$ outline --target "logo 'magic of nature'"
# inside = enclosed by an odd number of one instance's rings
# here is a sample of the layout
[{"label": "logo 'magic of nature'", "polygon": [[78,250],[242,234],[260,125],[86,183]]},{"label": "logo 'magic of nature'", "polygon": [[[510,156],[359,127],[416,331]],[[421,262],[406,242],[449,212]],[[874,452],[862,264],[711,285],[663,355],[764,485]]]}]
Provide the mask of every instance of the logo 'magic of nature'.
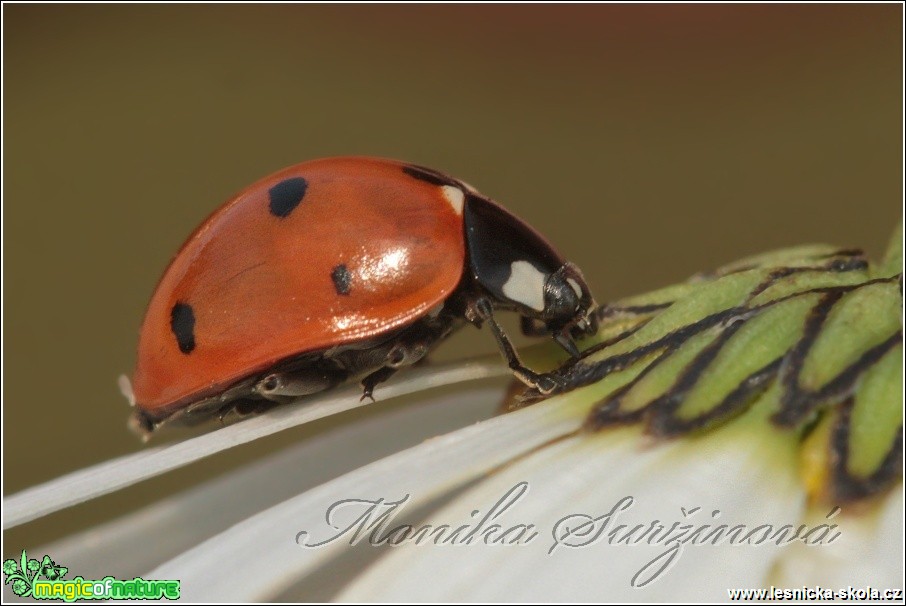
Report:
[{"label": "logo 'magic of nature'", "polygon": [[78,576],[71,580],[63,579],[68,572],[68,568],[57,564],[46,554],[42,560],[28,558],[24,549],[19,560],[11,559],[5,560],[2,565],[6,585],[10,585],[14,594],[21,597],[29,597],[40,600],[62,600],[68,602],[79,600],[115,600],[119,599],[142,600],[178,599],[180,595],[180,580],[147,580],[137,577],[131,580],[119,580],[109,576],[99,580],[91,580]]}]

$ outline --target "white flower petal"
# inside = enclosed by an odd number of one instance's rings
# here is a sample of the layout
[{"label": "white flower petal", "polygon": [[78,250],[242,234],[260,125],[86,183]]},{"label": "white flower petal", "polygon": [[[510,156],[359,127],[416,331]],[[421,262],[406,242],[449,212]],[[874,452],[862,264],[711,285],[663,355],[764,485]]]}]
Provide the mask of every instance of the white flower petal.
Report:
[{"label": "white flower petal", "polygon": [[[314,420],[365,405],[359,401],[360,388],[349,387],[315,398],[277,407],[266,413],[200,436],[170,445],[148,449],[80,470],[5,498],[3,528],[7,529],[178,468],[226,449]],[[506,374],[506,369],[494,357],[492,361],[458,363],[413,370],[398,380],[381,387],[379,397],[384,401],[394,397],[444,385]]]},{"label": "white flower petal", "polygon": [[55,559],[87,578],[102,578],[108,574],[122,579],[138,576],[250,516],[315,486],[383,456],[399,451],[434,436],[492,416],[500,398],[501,389],[469,389],[431,401],[380,414],[329,430],[286,450],[112,521],[37,549],[41,553],[53,554]]},{"label": "white flower petal", "polygon": [[325,528],[325,513],[332,504],[348,498],[376,499],[383,498],[395,499],[412,492],[412,506],[425,503],[484,475],[494,468],[550,441],[576,431],[582,419],[573,406],[577,398],[564,398],[557,402],[529,408],[489,420],[434,439],[363,467],[284,502],[242,522],[146,574],[145,578],[181,578],[184,599],[211,601],[249,601],[269,599],[344,551],[344,545],[338,541],[321,548],[306,549],[295,543],[299,531],[312,532],[302,539],[318,541],[330,535],[318,531]]},{"label": "white flower petal", "polygon": [[[429,516],[427,524],[458,524],[470,521],[473,508],[486,512],[518,482],[527,482],[531,490],[498,520],[504,529],[516,524],[535,524],[540,534],[527,545],[485,545],[479,541],[465,546],[410,544],[393,547],[337,597],[342,601],[621,601],[726,600],[728,587],[759,585],[782,548],[772,545],[686,545],[674,566],[644,587],[632,587],[633,579],[645,565],[670,550],[663,544],[631,546],[609,543],[605,534],[620,524],[687,523],[697,527],[707,524],[797,525],[805,499],[794,473],[795,455],[792,447],[767,450],[765,441],[728,429],[699,439],[647,444],[633,428],[568,439],[515,463]],[[561,545],[550,554],[554,528],[563,529],[563,519],[573,514],[604,515],[628,496],[633,499],[630,509],[619,513],[596,543],[574,548]],[[680,507],[702,509],[684,518]],[[713,510],[722,511],[717,522],[710,516]]]},{"label": "white flower petal", "polygon": [[864,588],[870,586],[876,589],[903,587],[904,530],[903,523],[904,498],[902,484],[893,487],[877,504],[855,504],[850,512],[842,505],[840,513],[829,520],[825,518],[831,510],[811,512],[807,522],[812,526],[824,523],[838,525],[839,538],[830,544],[810,546],[802,543],[794,545],[778,562],[766,585],[784,588],[795,588],[820,586],[826,589]]}]

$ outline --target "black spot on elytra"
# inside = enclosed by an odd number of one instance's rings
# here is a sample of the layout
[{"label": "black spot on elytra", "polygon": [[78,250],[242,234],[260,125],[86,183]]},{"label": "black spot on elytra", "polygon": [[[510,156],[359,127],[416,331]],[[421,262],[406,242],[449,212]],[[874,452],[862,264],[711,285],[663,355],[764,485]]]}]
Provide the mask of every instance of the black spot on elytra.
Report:
[{"label": "black spot on elytra", "polygon": [[346,266],[341,264],[333,268],[331,274],[331,278],[334,284],[337,294],[342,295],[348,295],[350,291],[351,276]]},{"label": "black spot on elytra", "polygon": [[269,189],[269,206],[271,214],[282,218],[288,216],[298,205],[302,200],[306,192],[308,184],[304,178],[300,177],[294,177],[283,180]]},{"label": "black spot on elytra", "polygon": [[195,346],[194,330],[195,320],[193,309],[190,305],[178,301],[173,307],[171,311],[171,329],[176,338],[180,351],[185,354],[189,354],[194,350]]},{"label": "black spot on elytra", "polygon": [[451,185],[456,185],[455,181],[449,177],[431,169],[425,167],[414,165],[403,166],[403,172],[408,175],[416,179],[424,181],[438,186]]}]

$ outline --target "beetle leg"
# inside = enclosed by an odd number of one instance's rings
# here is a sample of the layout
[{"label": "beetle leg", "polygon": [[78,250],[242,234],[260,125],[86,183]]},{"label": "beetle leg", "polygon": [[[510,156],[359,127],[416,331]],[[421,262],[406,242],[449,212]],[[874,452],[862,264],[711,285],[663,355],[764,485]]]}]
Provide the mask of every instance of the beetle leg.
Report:
[{"label": "beetle leg", "polygon": [[380,368],[368,375],[360,382],[363,389],[363,394],[360,399],[361,402],[367,398],[374,402],[373,393],[374,388],[379,384],[389,379],[392,375],[396,373],[398,369],[387,366]]},{"label": "beetle leg", "polygon": [[501,351],[510,369],[519,380],[543,394],[549,394],[557,388],[558,383],[550,374],[539,374],[524,366],[521,362],[511,342],[493,315],[493,310],[489,301],[483,297],[475,301],[472,309],[475,316],[488,323]]},{"label": "beetle leg", "polygon": [[266,399],[278,402],[282,402],[297,397],[321,392],[343,381],[346,377],[346,373],[338,369],[305,368],[293,371],[271,373],[257,382],[253,388],[253,392]]},{"label": "beetle leg", "polygon": [[[546,324],[536,319],[524,316],[520,316],[520,326],[522,334],[532,337],[541,337],[550,335],[550,331]],[[569,327],[561,331],[552,333],[554,340],[574,359],[579,358],[581,354],[574,340]],[[577,334],[583,334],[584,328]]]},{"label": "beetle leg", "polygon": [[414,364],[423,358],[428,353],[430,341],[426,340],[409,342],[401,341],[393,345],[387,354],[385,360],[386,366],[396,369]]},{"label": "beetle leg", "polygon": [[259,414],[271,409],[279,403],[275,401],[243,399],[231,402],[221,408],[218,414],[218,419],[221,425],[227,425],[249,416]]},{"label": "beetle leg", "polygon": [[549,335],[549,330],[546,324],[539,320],[525,316],[520,316],[520,328],[523,335],[531,337],[541,337]]},{"label": "beetle leg", "polygon": [[364,391],[361,400],[368,398],[374,401],[373,390],[376,385],[385,381],[399,369],[408,366],[415,364],[424,358],[428,352],[431,344],[437,340],[442,333],[435,334],[430,331],[420,331],[415,334],[401,338],[391,346],[384,357],[384,366],[366,376],[361,383]]}]

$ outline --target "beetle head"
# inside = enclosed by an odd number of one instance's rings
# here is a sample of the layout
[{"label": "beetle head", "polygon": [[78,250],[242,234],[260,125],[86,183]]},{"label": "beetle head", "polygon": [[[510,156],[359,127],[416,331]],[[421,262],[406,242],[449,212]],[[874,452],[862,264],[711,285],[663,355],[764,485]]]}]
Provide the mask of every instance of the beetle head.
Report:
[{"label": "beetle head", "polygon": [[596,316],[592,312],[596,306],[582,275],[576,266],[568,262],[537,232],[525,223],[489,199],[471,192],[467,195],[464,213],[465,234],[471,273],[483,290],[502,307],[516,310],[523,318],[523,331],[532,334],[551,334],[572,356],[579,356],[573,339],[592,334],[597,330]]},{"label": "beetle head", "polygon": [[532,310],[523,311],[524,316],[532,325],[522,324],[532,333],[548,333],[575,358],[580,354],[572,340],[594,334],[597,330],[597,316],[594,312],[595,304],[589,289],[579,269],[571,263],[565,263],[556,271],[545,278],[543,289],[544,308],[539,312]]}]

